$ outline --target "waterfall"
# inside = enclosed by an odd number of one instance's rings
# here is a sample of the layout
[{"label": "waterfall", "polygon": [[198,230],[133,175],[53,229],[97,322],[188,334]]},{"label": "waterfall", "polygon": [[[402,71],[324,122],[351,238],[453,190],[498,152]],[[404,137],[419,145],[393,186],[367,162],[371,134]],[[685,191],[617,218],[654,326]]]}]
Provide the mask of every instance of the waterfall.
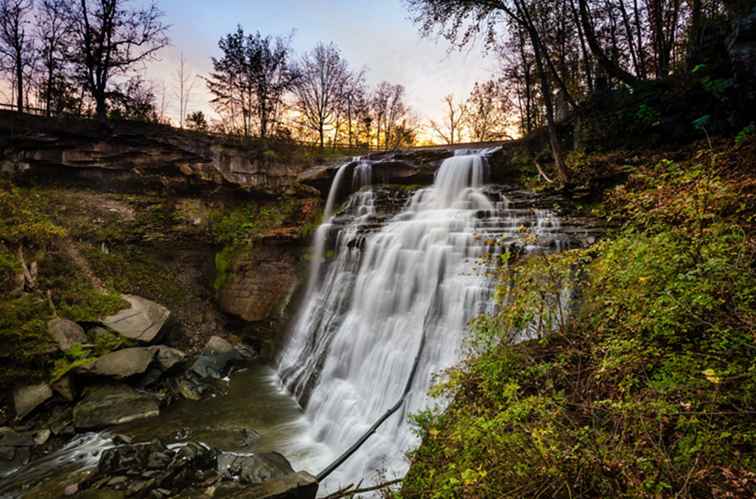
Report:
[{"label": "waterfall", "polygon": [[[309,288],[290,337],[278,361],[278,372],[283,385],[301,401],[309,424],[308,439],[322,444],[333,452],[318,463],[306,463],[314,473],[358,439],[400,396],[406,385],[423,336],[425,341],[408,397],[402,408],[325,482],[323,490],[333,490],[343,485],[374,480],[376,470],[385,470],[387,480],[404,474],[409,466],[404,453],[418,443],[407,416],[429,407],[434,402],[426,396],[435,375],[461,361],[468,321],[479,314],[494,312],[494,283],[481,257],[518,243],[527,251],[561,246],[558,220],[550,211],[522,207],[522,195],[515,201],[487,187],[488,167],[484,155],[466,154],[446,158],[438,169],[433,186],[416,191],[398,214],[381,220],[376,211],[369,161],[353,162],[338,169],[326,206],[327,219],[316,235]],[[353,193],[339,214],[334,216],[337,193],[347,181],[351,170]],[[522,227],[533,227],[540,241],[526,248]]]}]

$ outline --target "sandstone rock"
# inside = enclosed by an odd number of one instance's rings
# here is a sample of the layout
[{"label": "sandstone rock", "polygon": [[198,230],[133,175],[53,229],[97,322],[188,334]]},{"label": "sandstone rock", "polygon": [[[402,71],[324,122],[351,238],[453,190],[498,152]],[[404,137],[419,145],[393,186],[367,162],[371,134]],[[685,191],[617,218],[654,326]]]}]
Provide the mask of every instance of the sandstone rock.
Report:
[{"label": "sandstone rock", "polygon": [[153,342],[170,315],[170,311],[162,305],[135,295],[122,295],[123,299],[130,303],[130,307],[104,319],[103,324],[112,330],[125,337],[147,343]]},{"label": "sandstone rock", "polygon": [[219,303],[225,312],[251,322],[266,320],[279,315],[299,282],[297,270],[298,263],[295,255],[287,250],[283,244],[256,245],[253,251],[242,254],[231,264],[225,284],[219,291]]},{"label": "sandstone rock", "polygon": [[316,478],[305,471],[292,473],[280,478],[269,480],[262,483],[245,489],[234,497],[240,499],[244,498],[251,499],[315,499],[316,497],[319,485]]},{"label": "sandstone rock", "polygon": [[76,405],[73,412],[74,424],[77,429],[91,429],[126,423],[159,415],[159,407],[157,401],[152,397],[138,393],[127,385],[106,385],[93,387],[88,390],[83,400]]},{"label": "sandstone rock", "polygon": [[76,397],[76,391],[74,383],[71,375],[66,375],[55,382],[51,386],[52,390],[57,393],[66,400],[70,402],[74,401]]},{"label": "sandstone rock", "polygon": [[156,352],[154,349],[145,347],[135,347],[119,350],[99,357],[94,363],[78,368],[79,372],[88,374],[112,377],[118,379],[124,379],[131,376],[144,373],[148,368],[154,359]]},{"label": "sandstone rock", "polygon": [[14,404],[17,418],[22,419],[40,405],[52,397],[53,393],[49,385],[41,384],[29,385],[17,388],[14,392]]},{"label": "sandstone rock", "polygon": [[84,330],[76,323],[67,319],[61,318],[56,318],[49,321],[47,325],[48,334],[55,340],[61,350],[65,352],[69,351],[75,344],[85,344],[88,340]]}]

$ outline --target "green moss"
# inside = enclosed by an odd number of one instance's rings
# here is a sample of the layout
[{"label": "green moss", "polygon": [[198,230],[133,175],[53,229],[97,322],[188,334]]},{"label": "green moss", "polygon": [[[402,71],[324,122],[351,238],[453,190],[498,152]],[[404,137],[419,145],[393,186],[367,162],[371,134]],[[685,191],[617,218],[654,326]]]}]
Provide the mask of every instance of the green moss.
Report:
[{"label": "green moss", "polygon": [[234,261],[240,252],[247,245],[237,244],[233,244],[225,247],[215,255],[214,261],[215,265],[215,277],[213,285],[216,290],[221,290],[227,283],[230,276],[230,271]]},{"label": "green moss", "polygon": [[16,298],[4,297],[0,300],[0,342],[3,346],[0,350],[0,387],[7,389],[17,382],[44,379],[49,363],[49,352],[56,349],[47,333],[46,323],[51,317],[51,312],[44,298],[42,298],[28,293]]},{"label": "green moss", "polygon": [[185,303],[187,299],[187,293],[181,285],[172,262],[165,262],[171,255],[161,255],[157,249],[146,248],[142,246],[127,245],[112,245],[107,253],[91,245],[83,245],[82,250],[93,270],[104,283],[110,288],[125,294],[135,294],[159,302],[171,308],[177,307]]}]

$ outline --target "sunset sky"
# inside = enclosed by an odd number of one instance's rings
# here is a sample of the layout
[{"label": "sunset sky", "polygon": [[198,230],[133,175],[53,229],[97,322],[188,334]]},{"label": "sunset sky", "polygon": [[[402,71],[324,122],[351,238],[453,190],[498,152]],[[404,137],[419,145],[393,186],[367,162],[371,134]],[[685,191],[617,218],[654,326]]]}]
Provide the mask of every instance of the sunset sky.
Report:
[{"label": "sunset sky", "polygon": [[[445,40],[423,39],[411,19],[408,9],[402,0],[332,0],[325,1],[291,0],[264,1],[258,0],[159,0],[158,5],[166,13],[165,21],[171,25],[170,34],[172,45],[161,53],[161,61],[149,65],[148,78],[154,82],[159,97],[163,81],[167,86],[166,110],[169,115],[177,115],[173,90],[178,52],[182,51],[192,71],[205,75],[211,68],[210,57],[218,55],[217,43],[219,38],[241,24],[248,33],[259,29],[263,34],[286,35],[293,31],[293,47],[297,57],[320,41],[336,43],[353,68],[367,68],[367,79],[371,85],[383,80],[406,85],[408,102],[422,122],[441,115],[441,99],[450,92],[459,98],[466,96],[476,80],[488,79],[495,68],[495,58],[483,54],[479,47],[462,53],[457,51],[449,53],[449,45]],[[189,109],[210,111],[208,94],[203,82],[197,80]]]}]

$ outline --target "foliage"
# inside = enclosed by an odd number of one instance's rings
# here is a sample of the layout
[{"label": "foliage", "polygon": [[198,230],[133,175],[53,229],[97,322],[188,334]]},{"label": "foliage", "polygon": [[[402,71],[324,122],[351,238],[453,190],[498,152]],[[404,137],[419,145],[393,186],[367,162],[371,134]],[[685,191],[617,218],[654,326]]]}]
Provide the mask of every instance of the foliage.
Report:
[{"label": "foliage", "polygon": [[[402,489],[402,497],[748,497],[756,490],[756,424],[753,417],[756,395],[754,242],[749,228],[754,220],[752,182],[746,172],[755,151],[741,151],[747,158],[728,152],[703,150],[684,162],[663,161],[639,169],[624,185],[611,191],[603,210],[622,227],[594,247],[552,256],[531,258],[502,265],[501,312],[473,323],[479,353],[451,372],[434,392],[454,399],[446,413],[424,412],[414,417],[424,444],[412,455],[413,464]],[[564,275],[576,280],[579,300],[574,303],[572,318],[528,341],[512,343],[515,333],[550,306]]]}]

